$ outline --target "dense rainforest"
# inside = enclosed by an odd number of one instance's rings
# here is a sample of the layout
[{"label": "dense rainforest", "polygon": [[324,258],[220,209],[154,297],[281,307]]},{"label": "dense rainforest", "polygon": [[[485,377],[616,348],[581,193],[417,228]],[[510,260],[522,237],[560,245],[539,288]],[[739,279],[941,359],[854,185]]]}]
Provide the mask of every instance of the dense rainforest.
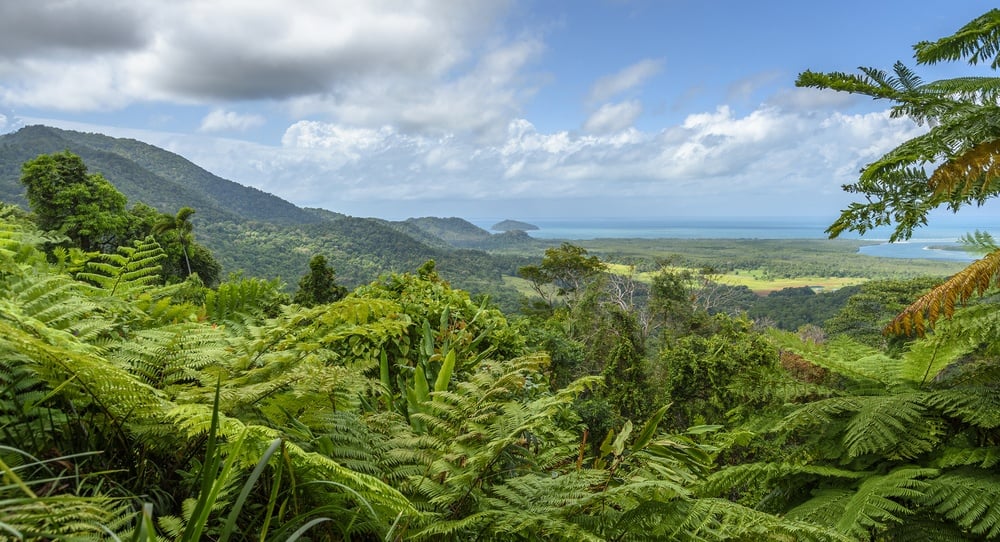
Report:
[{"label": "dense rainforest", "polygon": [[[263,222],[194,222],[197,214],[229,213],[206,197],[173,207],[136,199],[88,168],[88,158],[62,148],[20,157],[18,179],[25,192],[5,193],[0,224],[0,537],[17,540],[985,540],[1000,538],[1000,359],[995,285],[1000,274],[1000,249],[988,234],[971,235],[967,243],[983,257],[944,280],[923,278],[867,281],[789,332],[777,329],[778,309],[754,316],[742,306],[748,290],[711,281],[712,273],[661,264],[642,279],[580,245],[561,243],[540,247],[536,257],[504,260],[482,251],[433,246],[442,227],[463,243],[480,234],[432,218],[390,224],[277,205],[290,224],[321,237],[323,224],[335,223],[411,258],[360,283],[344,282],[346,263],[316,246],[304,251],[294,287],[272,277],[224,272],[217,249],[202,241],[202,231],[232,226],[231,236],[276,252],[279,246]],[[892,224],[903,239],[939,205],[958,210],[998,195],[995,80],[978,78],[924,83],[900,63],[892,73],[863,69],[861,75],[802,73],[797,84],[860,93],[893,102],[896,113],[928,121],[929,130],[869,165],[849,190],[865,195],[831,227],[830,234]],[[525,286],[518,311],[501,310],[490,297],[470,294],[443,277],[465,257],[512,267]],[[976,63],[999,50],[1000,10],[993,10],[949,37],[916,45],[919,64],[966,58]],[[806,307],[820,293],[793,288],[773,296]],[[114,154],[115,139],[88,152]]]}]

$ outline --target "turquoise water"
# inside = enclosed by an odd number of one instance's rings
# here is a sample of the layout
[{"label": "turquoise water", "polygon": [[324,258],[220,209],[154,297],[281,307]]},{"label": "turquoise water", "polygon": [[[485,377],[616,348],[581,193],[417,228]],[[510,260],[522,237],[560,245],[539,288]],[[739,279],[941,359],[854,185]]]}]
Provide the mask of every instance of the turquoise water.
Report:
[{"label": "turquoise water", "polygon": [[[738,218],[594,218],[582,219],[523,217],[507,217],[536,225],[540,229],[527,232],[533,237],[540,239],[560,239],[573,240],[613,238],[730,239],[826,239],[825,230],[832,221],[814,218],[762,218],[758,217]],[[887,243],[891,229],[879,229],[861,237],[853,233],[842,234],[841,238],[866,240],[879,243],[861,248],[861,253],[880,257],[923,258],[970,261],[976,258],[962,251],[936,250],[930,247],[956,245],[959,238],[978,229],[982,231],[1000,232],[1000,227],[984,226],[982,217],[976,221],[960,220],[953,214],[914,231],[913,238],[906,242]],[[479,218],[468,220],[486,231],[504,218]]]}]

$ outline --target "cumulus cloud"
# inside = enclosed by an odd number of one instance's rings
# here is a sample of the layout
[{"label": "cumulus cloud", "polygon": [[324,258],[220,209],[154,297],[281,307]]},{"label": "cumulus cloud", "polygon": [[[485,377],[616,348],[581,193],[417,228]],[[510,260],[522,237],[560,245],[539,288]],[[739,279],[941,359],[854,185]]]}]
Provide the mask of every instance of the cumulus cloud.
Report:
[{"label": "cumulus cloud", "polygon": [[624,102],[604,104],[588,118],[584,124],[584,128],[587,132],[596,133],[607,133],[618,132],[632,125],[642,111],[642,106],[638,101],[632,100]]},{"label": "cumulus cloud", "polygon": [[262,115],[252,114],[242,114],[231,111],[226,111],[222,109],[214,109],[207,115],[202,120],[199,131],[206,132],[245,131],[265,124],[266,120]]},{"label": "cumulus cloud", "polygon": [[0,104],[69,110],[112,110],[136,103],[220,104],[229,101],[258,101],[285,107],[294,114],[315,113],[342,123],[379,126],[388,122],[405,130],[436,132],[470,131],[479,134],[502,133],[508,120],[517,114],[535,86],[523,71],[543,50],[541,42],[525,33],[514,39],[504,34],[501,21],[509,0],[402,2],[360,2],[345,0],[288,4],[275,0],[248,3],[241,0],[175,0],[167,3],[157,0],[42,0],[35,2],[5,2],[0,5]]},{"label": "cumulus cloud", "polygon": [[747,212],[748,201],[770,200],[778,213],[787,209],[788,201],[819,203],[825,197],[844,197],[839,186],[855,180],[859,168],[922,129],[904,119],[893,119],[885,112],[858,114],[833,113],[822,116],[766,105],[742,115],[727,107],[689,115],[680,124],[652,133],[631,128],[605,133],[542,132],[526,119],[511,120],[502,141],[491,145],[476,144],[467,139],[402,133],[388,127],[370,128],[312,121],[295,123],[286,131],[282,147],[257,146],[251,151],[228,152],[199,145],[197,161],[213,171],[252,184],[301,204],[350,212],[354,205],[380,201],[387,213],[433,201],[506,201],[519,198],[553,202],[574,198],[608,201],[629,197],[651,201],[692,201],[720,212]]},{"label": "cumulus cloud", "polygon": [[[543,131],[524,118],[511,119],[497,142],[485,144],[460,136],[402,132],[388,125],[375,128],[334,122],[300,121],[289,125],[279,147],[205,136],[110,131],[92,127],[67,127],[137,138],[179,153],[218,175],[273,193],[301,205],[322,207],[336,211],[381,216],[417,216],[426,205],[461,202],[486,210],[502,202],[533,202],[534,208],[563,208],[567,201],[579,201],[602,211],[630,198],[637,212],[662,214],[670,210],[738,214],[808,212],[808,205],[834,214],[849,198],[839,187],[856,180],[859,169],[893,147],[927,129],[904,119],[892,119],[886,111],[860,114],[784,108],[766,102],[745,114],[727,106],[688,115],[678,124],[656,131],[642,131],[632,127],[606,132]],[[446,212],[471,217],[461,207]]]},{"label": "cumulus cloud", "polygon": [[663,62],[655,59],[645,59],[623,69],[617,73],[602,77],[595,82],[589,94],[588,101],[593,102],[604,102],[623,92],[638,86],[646,80],[661,71]]}]

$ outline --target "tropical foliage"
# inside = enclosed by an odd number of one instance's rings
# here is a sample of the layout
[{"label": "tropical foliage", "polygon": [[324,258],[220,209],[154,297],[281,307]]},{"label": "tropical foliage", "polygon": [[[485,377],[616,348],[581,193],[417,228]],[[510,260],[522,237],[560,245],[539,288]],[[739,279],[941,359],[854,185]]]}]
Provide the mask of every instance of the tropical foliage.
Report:
[{"label": "tropical foliage", "polygon": [[[61,201],[56,193],[51,201],[34,201],[32,215],[0,207],[0,538],[19,540],[853,540],[990,540],[1000,538],[1000,349],[1000,319],[993,300],[997,247],[989,235],[972,234],[967,242],[988,255],[934,290],[927,281],[877,282],[864,286],[822,330],[812,324],[794,333],[768,331],[719,300],[732,294],[702,273],[662,266],[644,282],[570,243],[546,249],[540,263],[519,266],[537,297],[517,319],[447,283],[436,259],[385,274],[348,292],[337,284],[324,256],[315,257],[295,299],[282,292],[283,282],[234,274],[217,286],[201,278],[189,207],[170,215],[139,205],[113,230],[79,228],[110,216],[98,202],[71,220],[45,205]],[[957,208],[994,196],[994,140],[989,131],[992,80],[925,83],[899,65],[892,76],[866,69],[861,76],[803,73],[799,83],[860,92],[897,101],[896,111],[930,123],[929,133],[903,145],[866,169],[854,190],[872,198],[847,210],[830,233],[897,222],[897,236],[906,236],[937,205]],[[975,63],[996,54],[1000,12],[989,12],[950,38],[917,46],[919,62],[968,57]],[[83,186],[100,185],[71,153],[39,158],[24,167],[25,184],[49,191],[62,172]],[[407,255],[448,254],[398,236],[395,226],[326,215]],[[885,340],[874,332],[920,294],[891,328],[924,333]],[[399,228],[455,228],[453,221],[421,220]],[[239,228],[247,243],[280,238]],[[939,162],[928,176],[916,166]]]},{"label": "tropical foliage", "polygon": [[[844,187],[847,191],[863,195],[867,202],[852,204],[828,230],[832,237],[846,230],[865,232],[876,226],[894,225],[893,240],[909,238],[914,228],[927,223],[930,210],[943,207],[956,211],[972,205],[980,206],[1000,194],[1000,170],[997,159],[1000,154],[1000,130],[994,122],[1000,110],[997,101],[1000,77],[964,77],[926,82],[912,69],[898,61],[891,72],[863,67],[859,75],[836,72],[824,74],[808,71],[800,74],[797,85],[857,93],[892,101],[892,116],[910,118],[929,127],[927,132],[904,142],[864,168],[858,182]],[[950,278],[904,311],[891,324],[892,330],[922,333],[941,316],[951,316],[958,305],[990,291],[1000,274],[1000,252],[993,250],[984,257]],[[917,63],[923,65],[963,59],[973,65],[989,61],[1000,49],[1000,10],[994,9],[968,23],[952,35],[933,42],[925,41],[914,46]],[[994,58],[989,66],[995,70],[999,66]]]},{"label": "tropical foliage", "polygon": [[549,356],[529,349],[520,332],[503,315],[442,282],[430,262],[415,274],[390,275],[333,303],[310,308],[281,304],[273,283],[237,277],[206,294],[198,283],[163,284],[156,274],[165,254],[152,237],[106,255],[75,255],[84,261],[51,263],[37,245],[41,238],[31,225],[6,217],[0,224],[0,382],[0,414],[5,444],[0,453],[6,475],[0,527],[18,539],[54,537],[173,539],[415,539],[723,539],[783,531],[810,539],[838,539],[832,530],[760,513],[725,500],[696,498],[693,487],[710,470],[715,452],[698,436],[715,428],[670,435],[657,430],[666,408],[653,412],[647,420],[624,420],[589,447],[573,402],[602,383],[601,376],[584,377],[556,390],[548,385]]}]

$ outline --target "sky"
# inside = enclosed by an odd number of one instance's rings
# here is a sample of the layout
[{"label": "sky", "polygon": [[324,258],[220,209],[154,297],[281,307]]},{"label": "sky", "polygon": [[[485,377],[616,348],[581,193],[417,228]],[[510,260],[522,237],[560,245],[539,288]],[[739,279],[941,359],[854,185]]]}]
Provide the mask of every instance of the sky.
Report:
[{"label": "sky", "polygon": [[[269,192],[301,206],[390,219],[425,216],[457,216],[465,218],[758,216],[835,217],[853,198],[840,187],[856,180],[860,167],[927,128],[889,117],[886,103],[836,92],[795,88],[795,77],[804,70],[854,72],[859,65],[888,69],[898,60],[914,67],[912,44],[945,36],[995,6],[983,1],[896,0],[817,2],[797,0],[160,0],[0,0],[0,134],[34,123],[136,139],[173,151],[219,176]],[[988,69],[959,63],[916,68],[925,80],[988,73]]]}]

